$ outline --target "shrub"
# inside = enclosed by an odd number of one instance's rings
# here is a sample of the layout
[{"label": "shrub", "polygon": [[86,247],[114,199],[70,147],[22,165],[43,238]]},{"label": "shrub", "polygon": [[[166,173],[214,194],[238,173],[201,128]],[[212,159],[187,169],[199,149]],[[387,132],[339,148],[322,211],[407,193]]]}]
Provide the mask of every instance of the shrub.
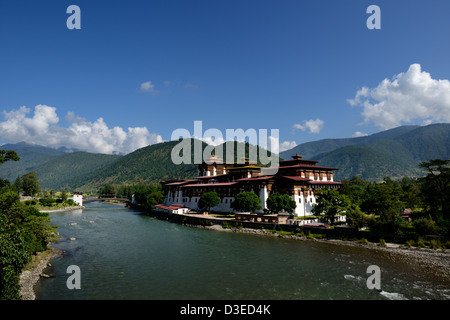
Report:
[{"label": "shrub", "polygon": [[38,200],[40,205],[49,207],[54,205],[56,202],[56,200],[55,199],[47,198],[42,198]]},{"label": "shrub", "polygon": [[443,246],[444,248],[449,249],[450,249],[450,240],[448,240]]},{"label": "shrub", "polygon": [[76,204],[72,199],[67,199],[69,200],[65,200],[64,203],[69,205],[72,206],[77,206],[77,202]]},{"label": "shrub", "polygon": [[419,218],[415,220],[414,219],[413,224],[417,233],[422,235],[429,234],[433,235],[438,233],[438,228],[436,225],[435,221],[434,221],[430,218]]},{"label": "shrub", "polygon": [[430,246],[431,248],[436,250],[437,249],[443,248],[443,246],[440,241],[441,240],[431,240],[430,242]]},{"label": "shrub", "polygon": [[361,238],[363,239],[360,239],[356,242],[363,244],[367,244],[370,242],[365,238]]},{"label": "shrub", "polygon": [[413,240],[408,240],[405,242],[405,246],[408,248],[411,248],[413,246],[414,242]]},{"label": "shrub", "polygon": [[28,200],[24,201],[24,204],[28,206],[30,206],[37,205],[38,201],[34,199],[32,200]]},{"label": "shrub", "polygon": [[423,239],[420,237],[419,237],[416,243],[417,247],[419,248],[423,248],[425,247],[425,243]]},{"label": "shrub", "polygon": [[383,247],[387,246],[386,245],[386,243],[384,239],[380,239],[379,241],[379,245]]}]

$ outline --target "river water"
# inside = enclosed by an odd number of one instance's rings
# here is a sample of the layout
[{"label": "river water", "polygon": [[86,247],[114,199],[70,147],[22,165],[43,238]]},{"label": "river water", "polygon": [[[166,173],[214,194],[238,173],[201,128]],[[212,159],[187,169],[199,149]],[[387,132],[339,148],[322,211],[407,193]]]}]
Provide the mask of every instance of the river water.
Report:
[{"label": "river water", "polygon": [[[40,280],[35,288],[37,299],[68,300],[77,299],[128,300],[157,299],[172,300],[222,299],[231,300],[291,300],[334,299],[356,300],[367,299],[424,299],[445,300],[450,299],[450,284],[441,281],[416,265],[393,260],[389,254],[375,250],[316,242],[258,236],[193,228],[159,220],[121,206],[100,202],[93,202],[86,205],[86,209],[51,214],[53,224],[59,227],[58,231],[62,237],[54,247],[66,251],[63,255],[52,260],[52,266],[45,271],[56,277]],[[366,271],[371,264],[380,267],[381,290],[367,289],[367,279],[372,275]],[[80,272],[80,289],[68,289],[67,281],[73,272],[66,272],[70,265],[78,265]]]}]

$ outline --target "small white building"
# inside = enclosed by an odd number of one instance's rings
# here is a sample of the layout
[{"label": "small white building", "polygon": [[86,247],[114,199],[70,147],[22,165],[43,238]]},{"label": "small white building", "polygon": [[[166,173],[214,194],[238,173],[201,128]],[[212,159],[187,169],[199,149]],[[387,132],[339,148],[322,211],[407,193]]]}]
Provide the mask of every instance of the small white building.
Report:
[{"label": "small white building", "polygon": [[156,205],[155,206],[155,210],[158,212],[163,212],[175,214],[184,214],[189,213],[189,208],[186,207],[181,204],[173,204],[169,206],[167,206],[162,204],[158,204]]},{"label": "small white building", "polygon": [[81,193],[74,193],[73,197],[73,201],[78,205],[81,206],[83,205],[83,197]]}]

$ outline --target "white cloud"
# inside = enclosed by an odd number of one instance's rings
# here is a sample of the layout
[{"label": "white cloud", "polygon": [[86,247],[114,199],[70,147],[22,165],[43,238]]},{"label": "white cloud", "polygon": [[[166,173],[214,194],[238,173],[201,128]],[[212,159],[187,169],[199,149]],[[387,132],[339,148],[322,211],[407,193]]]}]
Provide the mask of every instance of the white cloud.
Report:
[{"label": "white cloud", "polygon": [[280,144],[280,152],[281,152],[292,149],[293,148],[297,145],[295,141],[285,141]]},{"label": "white cloud", "polygon": [[316,120],[312,120],[304,121],[303,124],[294,124],[294,129],[298,129],[303,131],[308,130],[309,130],[310,133],[314,133],[316,134],[320,133],[321,129],[323,128],[324,122],[324,121],[318,118]]},{"label": "white cloud", "polygon": [[159,92],[160,91],[155,89],[155,85],[151,82],[153,81],[149,81],[142,83],[140,86],[140,91],[150,93],[152,95],[157,95]]},{"label": "white cloud", "polygon": [[361,137],[368,136],[368,135],[367,133],[359,132],[361,131],[357,131],[351,136],[354,137]]},{"label": "white cloud", "polygon": [[364,87],[357,91],[354,99],[347,99],[351,106],[362,106],[363,110],[362,115],[366,122],[372,122],[383,129],[387,129],[399,126],[405,123],[410,123],[415,120],[422,120],[429,124],[433,121],[450,121],[450,80],[439,80],[433,79],[429,73],[422,71],[420,64],[411,64],[406,73],[400,73],[394,76],[392,80],[384,79],[376,88],[370,88]]},{"label": "white cloud", "polygon": [[8,112],[4,111],[3,114],[6,121],[0,122],[0,135],[3,139],[13,143],[23,141],[50,147],[64,147],[97,153],[104,153],[109,154],[117,152],[124,153],[128,153],[145,146],[163,141],[162,136],[152,133],[150,133],[146,127],[129,127],[126,131],[120,127],[109,128],[102,118],[100,118],[93,122],[86,121],[85,119],[75,115],[73,112],[68,112],[66,119],[71,124],[67,129],[58,125],[59,119],[56,113],[56,108],[44,105],[37,105],[34,109],[32,117],[27,116],[32,110],[23,106],[16,110]]}]

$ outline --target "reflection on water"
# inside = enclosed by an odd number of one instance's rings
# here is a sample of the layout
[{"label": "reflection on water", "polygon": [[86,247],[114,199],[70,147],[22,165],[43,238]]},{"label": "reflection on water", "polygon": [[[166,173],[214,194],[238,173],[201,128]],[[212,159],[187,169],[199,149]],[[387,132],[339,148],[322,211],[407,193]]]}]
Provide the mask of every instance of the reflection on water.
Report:
[{"label": "reflection on water", "polygon": [[[367,249],[316,242],[291,240],[197,229],[157,220],[120,206],[94,201],[84,210],[51,214],[53,224],[58,225],[61,238],[56,247],[65,251],[64,255],[53,260],[50,272],[57,277],[41,280],[36,288],[37,299],[256,299],[448,299],[450,295],[450,286],[429,275],[415,265],[394,261],[385,253]],[[365,272],[369,265],[378,265],[381,270],[381,290],[368,290],[366,283],[369,274]],[[66,271],[69,265],[78,265],[81,271],[81,290],[67,290],[66,282],[69,275]]]}]

